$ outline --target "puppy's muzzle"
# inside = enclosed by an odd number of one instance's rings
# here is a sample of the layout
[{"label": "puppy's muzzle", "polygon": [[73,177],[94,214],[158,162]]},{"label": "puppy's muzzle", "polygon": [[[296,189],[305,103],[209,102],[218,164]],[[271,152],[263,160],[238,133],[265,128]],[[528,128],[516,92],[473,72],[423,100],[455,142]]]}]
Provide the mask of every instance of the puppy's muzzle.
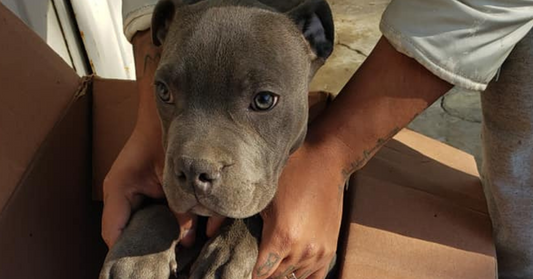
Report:
[{"label": "puppy's muzzle", "polygon": [[176,177],[180,182],[185,183],[192,188],[197,196],[204,196],[209,195],[214,188],[219,187],[222,181],[223,172],[229,165],[222,162],[214,162],[210,160],[194,158],[186,156],[181,156],[176,159],[175,170]]}]

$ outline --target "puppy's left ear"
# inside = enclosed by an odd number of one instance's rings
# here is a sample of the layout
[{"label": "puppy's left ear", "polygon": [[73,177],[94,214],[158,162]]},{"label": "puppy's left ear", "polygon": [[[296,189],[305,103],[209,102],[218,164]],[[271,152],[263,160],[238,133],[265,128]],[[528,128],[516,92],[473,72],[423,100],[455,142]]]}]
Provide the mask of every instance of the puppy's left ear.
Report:
[{"label": "puppy's left ear", "polygon": [[330,56],[333,50],[334,40],[334,25],[331,10],[328,4],[325,0],[305,0],[305,1],[290,11],[288,12],[288,16],[295,22],[309,44],[316,56],[324,61]]}]

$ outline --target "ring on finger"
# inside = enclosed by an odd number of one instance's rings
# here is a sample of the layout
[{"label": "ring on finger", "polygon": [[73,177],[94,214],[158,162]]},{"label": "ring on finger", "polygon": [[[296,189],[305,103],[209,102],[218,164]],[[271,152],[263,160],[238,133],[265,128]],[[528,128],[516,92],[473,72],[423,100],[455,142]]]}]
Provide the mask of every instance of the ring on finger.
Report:
[{"label": "ring on finger", "polygon": [[293,271],[292,273],[287,276],[285,276],[285,279],[298,279]]}]

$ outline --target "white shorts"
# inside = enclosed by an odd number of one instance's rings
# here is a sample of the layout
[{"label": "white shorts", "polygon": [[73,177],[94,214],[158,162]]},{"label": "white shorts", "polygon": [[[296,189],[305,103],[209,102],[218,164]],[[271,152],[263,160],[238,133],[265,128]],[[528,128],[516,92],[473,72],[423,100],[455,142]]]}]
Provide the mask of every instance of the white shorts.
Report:
[{"label": "white shorts", "polygon": [[122,9],[123,19],[124,33],[126,37],[130,42],[136,32],[141,31],[148,30],[151,25],[151,19],[153,10],[158,1],[159,0],[122,0]]},{"label": "white shorts", "polygon": [[398,51],[412,57],[434,74],[450,83],[467,89],[481,91],[485,89],[513,48],[533,27],[533,0],[392,0],[383,15],[380,27],[383,34]]},{"label": "white shorts", "polygon": [[[528,32],[533,26],[533,0],[393,0],[384,13],[380,26],[382,33],[397,50],[415,59],[433,73],[452,84],[468,89],[481,91],[485,89],[488,83],[495,75],[498,69],[514,47]],[[136,32],[149,29],[152,12],[157,0],[123,0],[124,33],[130,42]]]}]

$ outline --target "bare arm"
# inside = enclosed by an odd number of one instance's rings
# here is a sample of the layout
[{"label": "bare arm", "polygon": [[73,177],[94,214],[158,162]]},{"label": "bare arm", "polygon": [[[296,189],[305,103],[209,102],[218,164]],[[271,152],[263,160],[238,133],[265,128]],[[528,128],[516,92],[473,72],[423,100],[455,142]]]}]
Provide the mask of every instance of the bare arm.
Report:
[{"label": "bare arm", "polygon": [[396,51],[383,37],[369,56],[328,109],[311,126],[304,146],[292,155],[280,178],[278,192],[271,206],[263,212],[264,226],[259,256],[253,275],[254,279],[275,277],[283,278],[294,271],[297,278],[304,278],[310,275],[310,279],[324,278],[336,249],[342,214],[343,188],[348,175],[359,169],[398,131],[405,126],[417,115],[451,88],[451,85],[435,76],[414,60]]},{"label": "bare arm", "polygon": [[150,31],[145,31],[137,33],[132,39],[132,42],[135,62],[137,86],[138,86],[139,102],[137,124],[136,128],[145,130],[147,135],[151,137],[158,142],[161,143],[161,132],[153,91],[153,80],[154,74],[160,59],[161,49],[152,44]]},{"label": "bare arm", "polygon": [[159,56],[159,50],[153,47],[150,41],[149,31],[137,33],[132,41],[135,59],[139,100],[138,114],[136,125],[130,137],[111,168],[104,181],[104,210],[102,220],[102,236],[109,247],[113,245],[122,232],[128,221],[132,212],[140,206],[144,196],[163,199],[164,195],[159,182],[163,166],[163,152],[161,142],[161,134],[151,86],[153,76]]},{"label": "bare arm", "polygon": [[361,168],[383,145],[401,129],[411,122],[416,116],[449,90],[453,86],[434,75],[414,60],[396,51],[386,39],[382,37],[371,54],[353,76],[326,112],[314,124],[310,131],[308,139],[310,144],[325,144],[336,154],[335,158],[342,158],[342,172],[346,176]]}]

